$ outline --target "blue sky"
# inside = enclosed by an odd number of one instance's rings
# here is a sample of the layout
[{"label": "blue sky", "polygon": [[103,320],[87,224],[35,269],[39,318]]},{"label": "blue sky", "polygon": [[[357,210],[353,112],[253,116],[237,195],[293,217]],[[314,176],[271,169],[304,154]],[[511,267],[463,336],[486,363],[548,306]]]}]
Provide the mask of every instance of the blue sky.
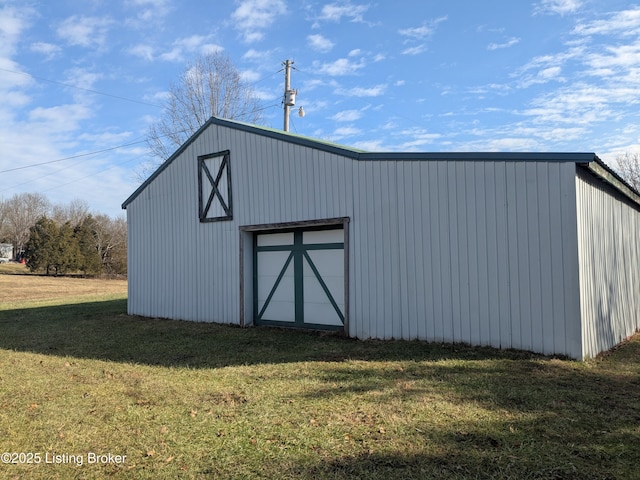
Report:
[{"label": "blue sky", "polygon": [[120,205],[139,184],[136,173],[149,158],[144,141],[148,128],[162,113],[161,105],[170,85],[197,55],[218,49],[226,53],[263,100],[265,126],[282,129],[283,60],[293,59],[292,86],[298,90],[296,107],[303,106],[307,116],[292,115],[290,131],[372,151],[569,151],[594,152],[611,165],[618,154],[640,152],[640,6],[626,1],[579,0],[393,1],[231,0],[227,1],[169,0],[0,0],[0,199],[22,192],[42,192],[55,204],[83,198],[95,212],[121,216]]}]

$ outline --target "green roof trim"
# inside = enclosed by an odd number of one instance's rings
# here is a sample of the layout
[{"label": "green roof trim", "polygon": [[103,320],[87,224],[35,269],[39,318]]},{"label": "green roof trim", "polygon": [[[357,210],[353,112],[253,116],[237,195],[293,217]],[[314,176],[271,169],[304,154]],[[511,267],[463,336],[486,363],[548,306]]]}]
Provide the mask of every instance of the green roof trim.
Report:
[{"label": "green roof trim", "polygon": [[191,143],[205,130],[212,125],[221,126],[254,134],[301,146],[323,151],[359,161],[514,161],[522,162],[531,161],[556,162],[571,162],[585,166],[614,185],[619,190],[640,205],[640,196],[627,183],[600,160],[594,153],[546,152],[370,152],[271,128],[253,125],[233,120],[212,117],[201,127],[148,178],[145,182],[140,185],[122,205],[123,210],[165,169],[188,148]]}]

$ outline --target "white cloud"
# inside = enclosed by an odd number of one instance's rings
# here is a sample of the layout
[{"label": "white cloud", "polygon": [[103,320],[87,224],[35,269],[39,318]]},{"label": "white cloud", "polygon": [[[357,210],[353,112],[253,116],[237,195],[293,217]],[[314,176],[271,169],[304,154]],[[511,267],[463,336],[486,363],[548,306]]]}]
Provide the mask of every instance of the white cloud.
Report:
[{"label": "white cloud", "polygon": [[513,73],[512,77],[517,78],[518,87],[525,88],[535,84],[545,83],[550,80],[566,81],[566,79],[560,76],[563,67],[572,61],[576,60],[580,61],[588,56],[584,46],[579,46],[570,48],[566,51],[551,55],[545,55],[533,58],[533,59]]},{"label": "white cloud", "polygon": [[401,29],[397,32],[403,37],[405,37],[404,44],[414,44],[413,46],[409,46],[402,50],[400,54],[407,55],[417,55],[424,52],[427,48],[424,42],[425,39],[433,34],[437,25],[447,20],[447,16],[443,16],[425,23],[420,26]]},{"label": "white cloud", "polygon": [[225,49],[221,46],[217,44],[211,43],[204,43],[199,47],[199,51],[203,54],[207,54],[219,52]]},{"label": "white cloud", "polygon": [[282,61],[281,54],[278,49],[266,50],[259,50],[250,48],[240,57],[243,59],[252,62],[257,62],[265,68],[271,70],[275,64],[276,65]]},{"label": "white cloud", "polygon": [[499,49],[508,48],[517,44],[520,42],[520,38],[513,37],[502,43],[492,43],[487,46],[488,50],[495,50]]},{"label": "white cloud", "polygon": [[538,76],[543,79],[556,79],[560,76],[561,70],[561,68],[557,66],[553,66],[555,67],[550,67],[542,70],[538,72]]},{"label": "white cloud", "polygon": [[472,142],[467,142],[461,145],[461,150],[468,151],[506,152],[531,151],[536,151],[540,149],[540,145],[536,140],[525,137],[512,137],[506,136],[499,138],[489,138]]},{"label": "white cloud", "polygon": [[322,53],[328,52],[334,47],[334,43],[330,40],[323,36],[319,34],[312,35],[308,35],[307,40],[309,45],[312,49]]},{"label": "white cloud", "polygon": [[433,28],[425,25],[424,26],[402,29],[397,32],[402,36],[404,36],[413,39],[421,40],[434,32]]},{"label": "white cloud", "polygon": [[591,85],[585,82],[579,82],[558,90],[550,92],[535,99],[531,102],[531,107],[523,111],[522,114],[531,117],[534,122],[548,126],[559,125],[586,126],[613,119],[616,114],[611,103],[627,103],[640,100],[640,91],[636,90],[633,97],[634,92],[627,89],[613,90],[605,86],[599,86]]},{"label": "white cloud", "polygon": [[55,57],[59,53],[63,50],[57,45],[45,42],[34,42],[30,47],[31,51],[42,54],[48,58],[46,59],[51,59]]},{"label": "white cloud", "polygon": [[253,49],[249,49],[243,54],[242,58],[248,60],[259,60],[265,57],[265,52],[260,51]]},{"label": "white cloud", "polygon": [[561,142],[569,140],[576,140],[586,133],[586,129],[578,127],[567,127],[563,128],[559,127],[554,127],[554,128],[538,130],[534,133],[548,142]]},{"label": "white cloud", "polygon": [[219,51],[223,49],[221,46],[214,44],[208,43],[212,35],[192,35],[192,36],[181,38],[174,41],[172,45],[174,47],[169,51],[164,53],[159,56],[160,59],[165,61],[180,62],[184,61],[186,56],[192,56],[196,53],[206,53]]},{"label": "white cloud", "polygon": [[165,18],[170,13],[171,9],[170,0],[130,0],[130,5],[133,7],[139,7],[140,9],[137,15],[138,20],[145,23],[153,22]]},{"label": "white cloud", "polygon": [[373,140],[366,140],[352,143],[352,147],[366,151],[373,152],[377,152],[390,151],[393,149],[384,145],[383,141],[379,139]]},{"label": "white cloud", "polygon": [[448,16],[443,16],[424,23],[420,26],[416,27],[411,27],[398,30],[398,32],[401,36],[405,37],[409,40],[421,41],[435,32],[435,27],[439,24],[447,20]]},{"label": "white cloud", "polygon": [[588,55],[585,60],[588,66],[597,70],[605,68],[615,68],[616,70],[640,67],[640,40],[636,44],[632,44],[606,47],[605,53],[593,53]]},{"label": "white cloud", "polygon": [[80,68],[72,68],[66,72],[67,79],[65,81],[66,84],[73,85],[82,89],[92,89],[97,81],[103,78],[104,75],[101,73],[96,73],[92,71]]},{"label": "white cloud", "polygon": [[347,126],[345,127],[341,127],[336,129],[333,133],[332,137],[335,139],[341,139],[345,137],[361,134],[362,130],[352,126]]},{"label": "white cloud", "polygon": [[339,86],[338,82],[334,79],[330,79],[326,80],[317,78],[313,79],[305,78],[302,84],[302,89],[305,93],[310,92],[316,89],[326,87],[337,89]]},{"label": "white cloud", "polygon": [[18,42],[29,25],[28,19],[36,13],[30,8],[24,8],[20,9],[7,6],[0,9],[0,68],[14,73],[4,72],[0,75],[0,97],[4,98],[0,105],[0,125],[8,125],[8,120],[14,116],[9,107],[20,107],[29,103],[31,97],[19,90],[31,85],[35,82],[28,74],[24,73],[21,65],[10,58],[15,55]]},{"label": "white cloud", "polygon": [[278,91],[276,91],[265,89],[254,88],[253,92],[254,96],[263,101],[272,101],[278,99],[282,99],[282,93],[279,88]]},{"label": "white cloud", "polygon": [[29,7],[20,9],[9,6],[5,6],[4,8],[0,8],[0,56],[9,56],[15,53],[15,49],[16,45],[19,40],[22,33],[27,27],[29,23],[28,19],[36,13]]},{"label": "white cloud", "polygon": [[318,18],[319,21],[325,21],[340,22],[343,17],[348,19],[352,22],[364,22],[363,15],[369,9],[369,5],[355,5],[347,1],[348,2],[334,3],[324,5]]},{"label": "white cloud", "polygon": [[89,141],[98,145],[110,147],[116,145],[127,143],[132,138],[132,132],[124,131],[126,132],[111,132],[89,133],[84,133],[78,136],[79,139],[85,141]]},{"label": "white cloud", "polygon": [[416,46],[407,48],[402,51],[401,54],[406,55],[417,55],[426,51],[426,44],[421,44]]},{"label": "white cloud", "polygon": [[583,4],[583,0],[542,0],[542,2],[536,5],[535,8],[534,13],[551,13],[563,15],[576,12]]},{"label": "white cloud", "polygon": [[259,78],[261,77],[260,73],[254,70],[244,70],[239,72],[240,76],[242,80],[249,83],[254,83],[261,79]]},{"label": "white cloud", "polygon": [[630,9],[614,13],[607,19],[599,19],[585,23],[581,23],[574,28],[573,33],[584,36],[597,35],[620,34],[624,36],[636,35],[640,33],[640,7],[636,7]]},{"label": "white cloud", "polygon": [[540,70],[534,74],[529,74],[521,78],[518,83],[518,87],[523,88],[527,88],[533,85],[540,84],[544,84],[553,81],[566,82],[565,78],[561,76],[562,69],[558,66],[552,66]]},{"label": "white cloud", "polygon": [[358,120],[362,117],[362,112],[358,110],[346,110],[339,112],[332,116],[331,119],[338,122],[350,122]]},{"label": "white cloud", "polygon": [[47,128],[49,135],[57,133],[76,131],[80,126],[82,121],[92,117],[93,113],[88,106],[80,104],[64,104],[51,107],[38,107],[30,111],[28,115],[28,119],[31,124],[31,127],[36,129],[43,128]]},{"label": "white cloud", "polygon": [[87,47],[96,46],[101,47],[105,45],[109,28],[114,22],[108,17],[90,17],[78,15],[74,15],[61,22],[56,31],[59,37],[66,41],[69,45],[76,46]]},{"label": "white cloud", "polygon": [[340,90],[337,92],[345,95],[359,97],[375,97],[383,95],[385,93],[387,86],[386,84],[380,84],[375,86],[366,88],[364,87],[355,87],[345,90]]},{"label": "white cloud", "polygon": [[420,146],[419,150],[424,150],[424,145],[432,145],[443,136],[441,134],[431,133],[424,132],[419,134],[413,135],[413,140],[406,141],[400,144],[400,149],[406,151],[416,150]]},{"label": "white cloud", "polygon": [[[4,95],[3,103],[2,107],[7,109],[23,107],[27,105],[31,102],[31,97],[25,93],[20,91],[12,90],[10,94]],[[0,92],[2,92],[2,86],[0,82]],[[0,117],[4,114],[0,109]]]},{"label": "white cloud", "polygon": [[154,58],[154,47],[150,45],[139,44],[132,47],[127,50],[131,55],[141,58],[148,61],[152,61]]},{"label": "white cloud", "polygon": [[235,2],[239,5],[232,14],[232,19],[235,24],[235,28],[240,31],[244,38],[244,42],[252,43],[263,39],[264,35],[263,30],[271,26],[277,18],[284,15],[287,11],[286,5],[283,0],[242,0]]},{"label": "white cloud", "polygon": [[326,74],[332,76],[337,76],[350,75],[354,74],[365,66],[364,61],[354,62],[346,58],[342,58],[333,62],[320,64],[319,62],[313,62],[313,66],[319,72],[317,73]]}]

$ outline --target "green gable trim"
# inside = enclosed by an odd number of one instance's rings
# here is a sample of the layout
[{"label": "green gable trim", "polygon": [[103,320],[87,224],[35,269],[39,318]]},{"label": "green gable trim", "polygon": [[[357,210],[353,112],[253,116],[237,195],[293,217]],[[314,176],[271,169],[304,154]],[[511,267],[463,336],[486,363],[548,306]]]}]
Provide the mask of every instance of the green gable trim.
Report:
[{"label": "green gable trim", "polygon": [[[587,165],[596,163],[604,168],[610,173],[613,172],[593,153],[579,152],[575,153],[567,152],[370,152],[271,128],[252,125],[237,121],[212,117],[196,132],[142,184],[131,195],[122,205],[123,210],[159,175],[197,139],[203,131],[213,125],[224,127],[249,133],[341,156],[356,161],[395,161],[399,162],[418,161],[453,161],[472,162],[493,161],[504,162],[508,161],[521,162],[563,162]],[[219,146],[224,149],[229,146]]]}]

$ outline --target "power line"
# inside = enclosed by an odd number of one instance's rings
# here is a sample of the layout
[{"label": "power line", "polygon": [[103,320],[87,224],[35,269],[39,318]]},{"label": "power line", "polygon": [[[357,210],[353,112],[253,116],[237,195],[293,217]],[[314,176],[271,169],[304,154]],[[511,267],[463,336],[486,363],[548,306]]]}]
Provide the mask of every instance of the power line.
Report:
[{"label": "power line", "polygon": [[82,90],[88,92],[95,94],[130,102],[154,107],[159,108],[163,108],[162,106],[150,103],[132,99],[91,89],[86,88],[58,81],[48,79],[23,72],[19,72],[3,68],[0,68],[0,71],[2,71],[18,75],[26,76],[34,79],[71,88]]},{"label": "power line", "polygon": [[[0,170],[0,173],[6,173],[31,168],[51,164],[83,157],[96,155],[99,154],[147,142],[147,140],[145,139],[100,150],[69,156],[54,160],[21,166],[9,169]],[[278,104],[271,104],[251,111],[249,114],[278,106]],[[158,136],[160,137],[166,137],[181,133],[187,132],[187,130],[182,130],[180,131],[173,132],[163,135]]]},{"label": "power line", "polygon": [[140,140],[142,141],[137,141],[97,151],[80,154],[75,155],[45,162],[37,163],[0,171],[0,173],[4,173],[30,168],[50,164],[78,158],[83,157],[95,155],[138,144],[147,142],[145,140]]},{"label": "power line", "polygon": [[116,167],[120,167],[135,160],[137,158],[131,158],[129,159],[117,164],[111,164],[107,167],[96,172],[93,172],[89,174],[69,181],[65,183],[60,184],[47,188],[43,189],[42,192],[50,191],[65,186],[72,184],[84,179],[91,178],[98,174],[103,173]]},{"label": "power line", "polygon": [[[0,71],[28,77],[33,79],[80,90],[129,102],[160,108],[164,108],[163,106],[151,103],[133,99],[95,90],[82,87],[66,83],[37,76],[29,73],[16,71],[4,68],[0,68]],[[248,83],[249,86],[254,86],[272,78],[280,71],[278,71],[266,76],[261,79],[251,83]]]}]

